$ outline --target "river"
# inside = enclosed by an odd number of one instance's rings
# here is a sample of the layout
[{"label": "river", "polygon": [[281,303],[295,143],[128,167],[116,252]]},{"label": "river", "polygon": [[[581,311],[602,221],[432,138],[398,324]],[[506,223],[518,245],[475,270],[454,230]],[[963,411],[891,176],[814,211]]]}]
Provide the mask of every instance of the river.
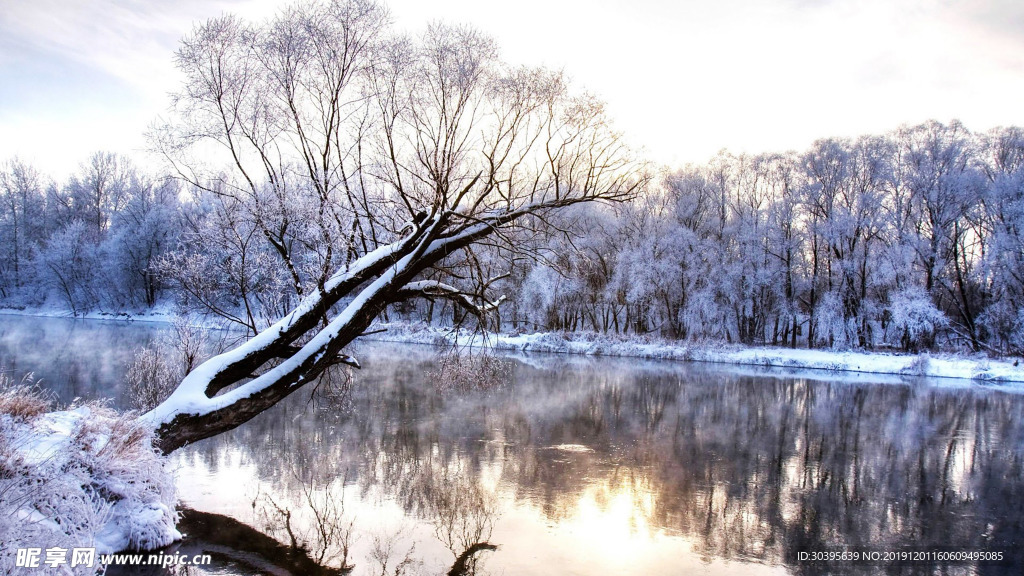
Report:
[{"label": "river", "polygon": [[[450,574],[530,575],[535,574],[1020,574],[1024,561],[1024,395],[965,382],[772,371],[700,364],[539,355],[502,356],[497,379],[491,387],[463,389],[444,385],[435,348],[372,341],[353,348],[364,368],[336,375],[331,393],[302,391],[238,429],[173,453],[181,501],[192,509],[230,519],[287,543],[305,544],[306,555],[329,564],[352,566],[352,574]],[[14,376],[30,371],[62,399],[109,397],[122,404],[121,377],[133,351],[156,340],[161,325],[0,316],[0,367]],[[182,550],[211,549],[215,565],[189,574],[244,574],[279,571],[245,546],[254,537],[214,542],[209,535],[180,544]],[[1002,562],[937,561],[970,552],[1001,553]],[[857,553],[856,561],[821,562],[814,555]]]}]

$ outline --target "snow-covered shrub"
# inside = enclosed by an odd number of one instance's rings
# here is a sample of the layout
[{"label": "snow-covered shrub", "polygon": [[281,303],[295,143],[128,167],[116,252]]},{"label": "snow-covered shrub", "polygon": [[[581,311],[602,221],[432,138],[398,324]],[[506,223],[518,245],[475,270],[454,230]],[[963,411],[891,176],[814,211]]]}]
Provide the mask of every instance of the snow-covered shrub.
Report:
[{"label": "snow-covered shrub", "polygon": [[[0,381],[0,539],[6,552],[24,548],[95,548],[100,554],[129,549],[152,549],[169,544],[181,536],[175,529],[175,490],[172,474],[164,459],[152,446],[152,431],[137,422],[132,413],[120,415],[100,404],[90,404],[53,412],[43,412],[46,398],[27,386],[15,386]],[[0,554],[0,573],[14,573],[16,553]],[[81,566],[74,567],[74,574],[91,574],[102,568]]]},{"label": "snow-covered shrub", "polygon": [[928,353],[924,352],[915,357],[907,366],[903,371],[906,374],[916,376],[927,376],[930,361],[930,357]]},{"label": "snow-covered shrub", "polygon": [[562,284],[566,282],[556,271],[545,265],[538,265],[531,270],[524,281],[519,301],[525,315],[534,328],[546,326],[548,318],[556,302],[556,298],[563,290]]},{"label": "snow-covered shrub", "polygon": [[181,381],[199,362],[203,357],[211,352],[211,344],[206,337],[207,331],[189,322],[188,318],[178,315],[172,322],[172,330],[160,337],[153,346],[144,348],[138,352],[129,364],[126,375],[126,386],[129,399],[133,408],[143,412],[150,410],[169,396]]},{"label": "snow-covered shrub", "polygon": [[717,339],[725,340],[725,309],[716,302],[714,294],[709,290],[702,290],[692,295],[681,313],[682,323],[688,335],[688,339],[693,340]]},{"label": "snow-covered shrub", "polygon": [[44,413],[49,408],[49,400],[43,390],[33,385],[33,378],[31,374],[26,375],[20,383],[15,384],[2,374],[0,374],[0,415],[4,415],[16,421],[28,421]]},{"label": "snow-covered shrub", "polygon": [[1024,309],[1018,309],[1005,299],[1001,299],[991,304],[979,317],[979,323],[984,329],[997,346],[1010,353],[1024,353]]},{"label": "snow-covered shrub", "polygon": [[171,364],[166,354],[158,348],[151,348],[147,347],[139,351],[128,365],[125,377],[126,390],[132,407],[141,411],[147,411],[153,408],[169,396],[180,379],[177,372]]},{"label": "snow-covered shrub", "polygon": [[901,346],[906,350],[916,350],[922,347],[932,347],[937,331],[949,325],[948,319],[934,304],[929,296],[922,288],[911,287],[894,293],[890,296],[890,304],[887,311],[890,319],[887,329],[887,340],[892,344]]},{"label": "snow-covered shrub", "polygon": [[1008,343],[1011,350],[1017,353],[1022,353],[1024,350],[1024,309],[1017,310],[1016,320],[1013,328],[1008,335]]}]

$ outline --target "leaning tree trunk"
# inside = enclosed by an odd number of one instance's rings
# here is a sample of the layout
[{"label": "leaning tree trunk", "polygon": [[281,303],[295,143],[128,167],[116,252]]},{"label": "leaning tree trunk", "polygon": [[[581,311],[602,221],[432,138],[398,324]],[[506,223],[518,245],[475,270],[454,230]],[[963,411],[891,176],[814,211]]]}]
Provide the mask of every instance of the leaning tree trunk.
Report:
[{"label": "leaning tree trunk", "polygon": [[[527,215],[542,215],[548,211],[584,201],[624,198],[634,190],[629,186],[615,194],[594,197],[593,192],[563,197],[466,220],[450,209],[430,216],[404,238],[370,252],[331,277],[323,286],[305,297],[294,311],[237,348],[211,358],[192,371],[166,400],[141,418],[157,430],[157,447],[167,453],[185,445],[233,429],[282,400],[335,364],[359,365],[355,359],[340,352],[344,347],[363,334],[386,305],[412,298],[444,298],[479,316],[498,305],[439,281],[415,280],[418,275],[443,259]],[[347,300],[325,325],[321,323],[342,300]],[[475,178],[462,193],[472,188]]]},{"label": "leaning tree trunk", "polygon": [[[367,253],[326,279],[329,254],[317,289],[303,294],[298,308],[235,349],[213,357],[190,373],[166,401],[141,417],[157,431],[159,447],[165,452],[236,427],[296,391],[336,363],[359,365],[340,351],[363,333],[387,305],[411,298],[447,299],[477,315],[494,306],[482,297],[436,281],[422,280],[429,268],[440,269],[437,278],[459,278],[441,269],[469,245],[495,233],[508,250],[519,248],[500,231],[524,217],[548,218],[552,210],[583,202],[629,200],[650,178],[610,128],[603,107],[590,97],[573,97],[562,74],[502,65],[490,40],[470,29],[432,26],[416,46],[386,41],[386,13],[372,1],[309,2],[259,26],[228,16],[208,21],[183,40],[175,61],[186,82],[176,97],[171,121],[154,131],[153,143],[186,182],[217,197],[228,196],[261,219],[267,193],[286,200],[292,193],[316,203],[320,220],[330,212],[338,225],[322,223],[320,247],[326,254],[340,240],[325,231],[352,227],[349,248]],[[224,153],[230,173],[206,170],[196,143],[210,144]],[[290,217],[283,209],[269,213],[282,223]]]}]

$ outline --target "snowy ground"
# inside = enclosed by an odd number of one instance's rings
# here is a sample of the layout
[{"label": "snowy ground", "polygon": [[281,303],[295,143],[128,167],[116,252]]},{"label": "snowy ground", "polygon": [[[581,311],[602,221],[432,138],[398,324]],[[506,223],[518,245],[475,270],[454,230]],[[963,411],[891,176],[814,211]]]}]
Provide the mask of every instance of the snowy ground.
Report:
[{"label": "snowy ground", "polygon": [[[86,547],[101,555],[128,549],[152,550],[182,538],[176,527],[174,476],[163,457],[151,447],[152,432],[137,422],[133,414],[120,415],[100,404],[84,405],[50,413],[40,395],[24,387],[12,387],[0,381],[0,469],[4,472],[0,477],[0,541],[9,553],[0,554],[0,573],[15,573],[15,550],[32,548],[69,550]],[[91,562],[61,573],[92,574],[103,568]]]},{"label": "snowy ground", "polygon": [[74,318],[96,320],[111,320],[170,323],[176,316],[174,306],[169,304],[159,304],[150,309],[131,312],[123,311],[116,312],[94,311],[74,315],[66,308],[54,306],[23,308],[0,308],[0,315],[12,315],[63,318]]}]

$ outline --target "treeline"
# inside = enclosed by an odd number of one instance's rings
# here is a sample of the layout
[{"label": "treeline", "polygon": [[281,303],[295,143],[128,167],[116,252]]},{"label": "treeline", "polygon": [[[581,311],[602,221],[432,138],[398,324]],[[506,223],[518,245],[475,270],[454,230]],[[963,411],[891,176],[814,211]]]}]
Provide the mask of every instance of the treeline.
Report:
[{"label": "treeline", "polygon": [[109,153],[97,153],[82,164],[78,172],[63,183],[55,182],[16,158],[0,165],[0,304],[10,307],[39,306],[55,303],[77,314],[97,309],[116,310],[154,306],[165,288],[157,267],[159,258],[177,245],[183,207],[179,200],[179,186],[171,179],[150,177],[135,169],[128,159]]},{"label": "treeline", "polygon": [[923,349],[937,347],[1019,354],[1024,344],[1024,131],[1014,127],[976,135],[958,123],[929,122],[881,136],[820,140],[803,154],[734,155],[723,152],[707,164],[677,170],[638,202],[613,210],[597,210],[587,216],[586,234],[550,248],[552,265],[534,267],[525,275],[519,312],[540,326],[571,330],[586,329],[758,344],[818,347]]},{"label": "treeline", "polygon": [[[955,123],[930,122],[881,136],[820,140],[804,153],[745,155],[721,153],[705,165],[688,167],[656,178],[637,201],[613,205],[580,205],[554,219],[538,219],[529,234],[476,248],[468,257],[440,265],[437,274],[475,295],[482,290],[509,298],[485,320],[491,329],[590,331],[773,345],[849,348],[954,349],[1021,354],[1024,342],[1024,130],[1012,127],[978,135]],[[175,179],[144,176],[124,158],[97,153],[65,184],[50,182],[26,164],[10,160],[0,171],[0,298],[6,306],[37,306],[56,302],[75,313],[96,309],[140,308],[171,300],[191,311],[211,312],[255,331],[288,310],[323,277],[323,265],[343,266],[348,256],[374,246],[352,246],[360,222],[331,221],[323,196],[297,179],[285,189],[268,187],[266,198],[246,199],[218,192],[218,183],[200,188],[178,185]],[[384,316],[446,324],[463,321],[461,310],[442,300],[393,307]],[[380,204],[380,221],[395,219],[387,204]]]}]

